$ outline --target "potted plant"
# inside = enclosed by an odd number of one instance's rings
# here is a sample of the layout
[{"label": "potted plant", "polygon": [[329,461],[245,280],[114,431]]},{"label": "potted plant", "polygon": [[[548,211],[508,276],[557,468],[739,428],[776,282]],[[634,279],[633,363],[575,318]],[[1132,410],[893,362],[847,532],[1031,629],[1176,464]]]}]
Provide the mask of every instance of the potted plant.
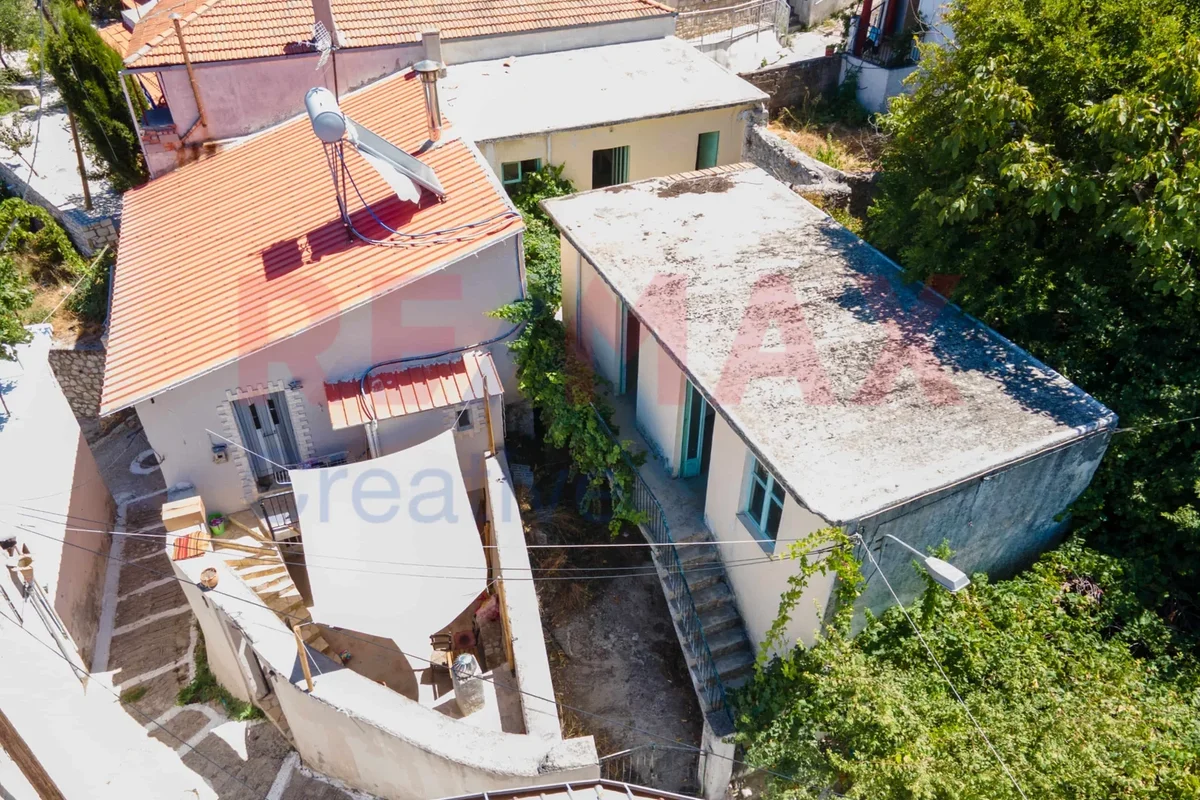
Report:
[{"label": "potted plant", "polygon": [[215,536],[223,536],[226,526],[226,520],[223,514],[219,513],[213,513],[208,516],[208,522],[211,533]]}]

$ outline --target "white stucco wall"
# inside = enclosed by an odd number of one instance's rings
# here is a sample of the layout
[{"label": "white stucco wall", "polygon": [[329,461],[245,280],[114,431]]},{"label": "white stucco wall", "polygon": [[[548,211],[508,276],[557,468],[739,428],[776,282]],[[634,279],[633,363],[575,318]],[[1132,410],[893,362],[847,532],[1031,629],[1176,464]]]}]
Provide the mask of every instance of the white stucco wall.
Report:
[{"label": "white stucco wall", "polygon": [[589,361],[600,376],[617,388],[620,379],[622,332],[621,301],[599,275],[589,262],[581,258],[565,237],[560,237],[563,280],[563,319],[569,339],[575,341],[583,357]]},{"label": "white stucco wall", "polygon": [[[382,421],[378,424],[378,439],[381,456],[393,453],[426,441],[448,429],[453,429],[459,464],[467,491],[481,490],[486,484],[484,456],[490,449],[485,412],[482,401],[472,401],[469,405],[473,426],[468,430],[458,430],[456,426],[461,406],[433,410]],[[489,398],[497,450],[503,450],[504,432],[504,394]]]},{"label": "white stucco wall", "polygon": [[[760,541],[738,516],[744,508],[751,465],[751,454],[744,442],[719,413],[715,421],[705,509],[705,521],[717,541],[724,561],[740,561],[760,554],[756,547],[741,542]],[[774,563],[736,564],[726,571],[748,634],[756,648],[760,646],[768,630],[778,616],[781,595],[788,587],[788,577],[797,573],[797,562],[785,559]],[[830,601],[834,580],[833,576],[814,575],[795,609],[787,629],[787,645],[800,641],[811,644]],[[800,539],[825,526],[825,522],[800,505],[789,494],[785,500],[778,540]],[[777,555],[786,555],[790,545],[782,541],[767,550]]]},{"label": "white stucco wall", "polygon": [[[223,557],[212,553],[173,563],[186,583],[194,583],[205,566],[218,570],[217,591],[203,593],[185,585],[189,603],[204,627],[206,616],[213,627],[223,624],[228,633],[244,638],[280,706],[296,748],[306,764],[357,789],[391,800],[416,800],[574,780],[596,779],[600,773],[592,737],[570,739],[485,730],[441,713],[326,659],[315,675],[313,692],[306,691],[293,634],[224,563]],[[230,648],[230,637],[205,634],[210,660],[218,650]],[[218,679],[231,690],[247,676],[227,678],[218,672]],[[230,651],[216,657],[225,665],[239,663],[236,655]]]},{"label": "white stucco wall", "polygon": [[[360,426],[334,431],[329,419],[323,383],[356,377],[371,365],[388,359],[421,355],[475,344],[512,331],[512,324],[486,316],[487,312],[520,296],[521,280],[516,267],[521,236],[514,235],[431,275],[264,350],[192,380],[135,406],[151,445],[162,457],[162,474],[168,486],[189,482],[197,488],[210,512],[230,513],[247,506],[251,498],[247,457],[236,446],[228,445],[227,463],[213,463],[212,447],[223,443],[220,435],[241,442],[230,408],[230,394],[247,396],[285,388],[292,381],[299,381],[301,388],[287,393],[302,460],[345,450],[354,458],[367,452],[366,434]],[[488,346],[507,395],[516,396],[515,371],[506,339]],[[303,313],[303,308],[276,309],[279,315]]]},{"label": "white stucco wall", "polygon": [[685,378],[679,367],[667,354],[651,333],[641,325],[639,349],[636,407],[636,421],[641,432],[651,446],[657,448],[657,455],[672,475],[678,475],[682,425]]},{"label": "white stucco wall", "polygon": [[848,70],[852,68],[859,68],[857,98],[864,108],[873,113],[881,113],[887,110],[889,99],[899,94],[911,92],[913,87],[904,85],[904,79],[917,70],[916,65],[891,69],[876,66],[851,55],[844,55],[838,82],[845,80]]},{"label": "white stucco wall", "polygon": [[629,145],[629,180],[634,181],[695,170],[699,134],[707,132],[719,131],[718,166],[741,162],[746,121],[744,112],[751,106],[742,106],[647,119],[617,125],[560,132],[516,139],[477,143],[485,158],[499,176],[501,163],[538,158],[545,164],[563,165],[563,177],[570,180],[578,190],[592,189],[592,152],[596,150]]}]

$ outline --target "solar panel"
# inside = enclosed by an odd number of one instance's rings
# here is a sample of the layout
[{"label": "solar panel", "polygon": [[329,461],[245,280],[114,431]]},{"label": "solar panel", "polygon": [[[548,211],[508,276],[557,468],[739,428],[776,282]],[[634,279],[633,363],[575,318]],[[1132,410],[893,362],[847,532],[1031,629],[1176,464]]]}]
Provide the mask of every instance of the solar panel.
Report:
[{"label": "solar panel", "polygon": [[434,193],[440,198],[445,197],[445,191],[433,170],[425,164],[371,131],[347,118],[347,135],[353,145],[380,173],[391,185],[392,181],[376,160],[382,163],[416,184]]}]

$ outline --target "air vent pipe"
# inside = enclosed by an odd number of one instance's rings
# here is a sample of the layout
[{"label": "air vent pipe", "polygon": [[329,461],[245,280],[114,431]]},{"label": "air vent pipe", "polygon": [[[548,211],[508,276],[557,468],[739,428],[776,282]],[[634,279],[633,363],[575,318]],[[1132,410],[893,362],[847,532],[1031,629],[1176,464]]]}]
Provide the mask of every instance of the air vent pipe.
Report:
[{"label": "air vent pipe", "polygon": [[419,76],[423,86],[427,115],[429,141],[436,142],[440,139],[442,126],[437,86],[438,74],[443,66],[438,62],[427,59],[416,63],[412,68]]}]

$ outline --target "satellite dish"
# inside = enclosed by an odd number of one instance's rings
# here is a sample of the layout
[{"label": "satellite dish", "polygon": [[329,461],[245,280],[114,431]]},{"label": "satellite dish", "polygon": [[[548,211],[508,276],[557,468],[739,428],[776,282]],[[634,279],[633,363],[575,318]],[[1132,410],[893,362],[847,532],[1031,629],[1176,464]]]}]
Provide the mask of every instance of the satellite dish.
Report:
[{"label": "satellite dish", "polygon": [[322,22],[318,20],[314,24],[313,28],[312,45],[316,51],[320,53],[320,57],[315,70],[319,71],[323,68],[329,59],[332,47],[332,38],[329,32]]},{"label": "satellite dish", "polygon": [[425,164],[361,125],[354,122],[342,112],[333,93],[322,87],[315,87],[306,94],[305,103],[314,132],[322,142],[333,145],[347,140],[363,158],[388,184],[401,200],[419,203],[421,187],[441,198],[445,196],[445,191],[433,170]]}]

